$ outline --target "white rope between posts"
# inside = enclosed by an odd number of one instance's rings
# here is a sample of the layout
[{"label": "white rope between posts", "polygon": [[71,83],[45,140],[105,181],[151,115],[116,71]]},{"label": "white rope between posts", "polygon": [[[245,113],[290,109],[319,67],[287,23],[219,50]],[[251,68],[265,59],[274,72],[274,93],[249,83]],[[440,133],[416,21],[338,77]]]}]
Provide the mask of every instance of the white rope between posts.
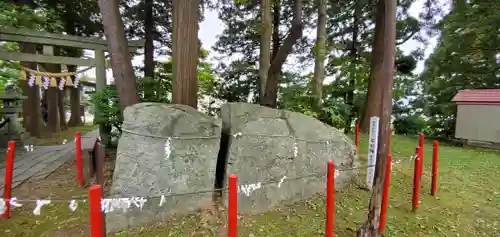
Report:
[{"label": "white rope between posts", "polygon": [[[121,210],[125,211],[133,206],[141,209],[150,199],[160,199],[158,207],[161,207],[166,202],[166,198],[171,197],[183,196],[217,192],[220,191],[225,191],[229,188],[225,188],[204,190],[191,192],[179,193],[171,193],[154,196],[125,196],[106,198],[101,199],[101,205],[102,211],[106,213],[121,209]],[[69,198],[67,199],[19,199],[15,197],[8,199],[0,198],[0,215],[6,211],[7,201],[11,207],[21,207],[25,204],[20,203],[35,203],[36,205],[33,211],[33,215],[40,215],[42,207],[54,203],[66,203],[71,211],[75,211],[79,203],[84,203],[88,202],[88,199],[82,199],[83,196]],[[286,182],[297,180],[313,178],[323,178],[327,176],[326,172],[289,178],[284,176],[278,180],[267,181],[263,182],[243,184],[238,185],[238,193],[249,196],[257,190],[265,186],[274,185],[279,189]],[[335,177],[340,176],[340,172],[358,169],[365,169],[369,167],[356,167],[344,168],[335,169]]]}]

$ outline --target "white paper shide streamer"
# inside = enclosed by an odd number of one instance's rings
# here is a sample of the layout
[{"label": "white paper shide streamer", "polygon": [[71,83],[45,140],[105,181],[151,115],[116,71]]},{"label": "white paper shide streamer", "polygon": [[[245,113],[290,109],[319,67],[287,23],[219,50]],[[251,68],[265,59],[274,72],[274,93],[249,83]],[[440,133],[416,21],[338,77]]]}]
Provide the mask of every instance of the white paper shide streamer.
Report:
[{"label": "white paper shide streamer", "polygon": [[169,159],[171,154],[172,149],[171,146],[171,139],[172,138],[168,137],[165,143],[164,151],[165,150],[164,156],[165,160]]},{"label": "white paper shide streamer", "polygon": [[74,212],[77,208],[78,206],[78,204],[76,200],[71,200],[69,205],[69,209]]},{"label": "white paper shide streamer", "polygon": [[5,200],[2,198],[0,198],[0,215],[2,215],[6,210],[7,209]]},{"label": "white paper shide streamer", "polygon": [[[1,198],[0,199],[0,215],[2,215],[7,209],[7,201],[5,199]],[[17,202],[17,198],[14,197],[9,200],[9,205],[13,207],[21,207],[22,205]]]},{"label": "white paper shide streamer", "polygon": [[41,208],[45,205],[47,205],[51,203],[51,200],[36,200],[36,206],[34,210],[33,209],[33,214],[36,215],[40,215],[41,213]]},{"label": "white paper shide streamer", "polygon": [[371,189],[373,185],[375,171],[375,167],[377,158],[378,138],[379,128],[379,117],[373,116],[375,117],[371,117],[370,122],[369,144],[368,157],[367,179],[366,181],[367,183],[368,188]]},{"label": "white paper shide streamer", "polygon": [[34,148],[34,146],[32,145],[25,145],[24,148],[25,148],[27,152],[33,152]]},{"label": "white paper shide streamer", "polygon": [[252,192],[256,190],[261,188],[261,182],[259,182],[254,184],[250,184],[242,185],[238,186],[238,192],[243,192],[246,196],[250,196]]},{"label": "white paper shide streamer", "polygon": [[294,143],[293,150],[294,157],[297,157],[299,153],[299,150],[298,145],[295,141]]},{"label": "white paper shide streamer", "polygon": [[32,73],[30,73],[29,76],[28,84],[30,87],[34,86],[35,82],[35,80],[36,76]]},{"label": "white paper shide streamer", "polygon": [[45,88],[43,89],[47,89],[49,88],[50,80],[48,77],[45,76],[41,79],[43,79],[43,84],[41,85]]},{"label": "white paper shide streamer", "polygon": [[80,77],[81,76],[77,75],[75,77],[74,83],[73,81],[74,88],[78,88],[79,83],[80,79]]},{"label": "white paper shide streamer", "polygon": [[64,89],[65,81],[62,77],[59,82],[59,85],[58,86],[60,90],[63,90]]},{"label": "white paper shide streamer", "polygon": [[11,198],[9,202],[10,206],[17,207],[21,207],[22,205],[23,204],[19,204],[17,201],[17,199],[18,198],[15,197]]},{"label": "white paper shide streamer", "polygon": [[125,212],[134,205],[137,208],[142,209],[144,205],[147,201],[147,199],[143,197],[132,197],[130,198],[120,198],[102,199],[101,202],[101,207],[103,212],[106,213],[112,212],[116,210],[122,210],[122,212]]}]

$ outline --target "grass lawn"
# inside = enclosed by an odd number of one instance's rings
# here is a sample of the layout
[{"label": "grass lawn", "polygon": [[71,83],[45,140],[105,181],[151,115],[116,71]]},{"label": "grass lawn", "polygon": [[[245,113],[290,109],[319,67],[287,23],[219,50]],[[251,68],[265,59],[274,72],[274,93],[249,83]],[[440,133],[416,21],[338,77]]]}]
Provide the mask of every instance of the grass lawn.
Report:
[{"label": "grass lawn", "polygon": [[[420,210],[416,213],[411,213],[412,163],[408,159],[414,152],[417,142],[416,138],[393,136],[392,140],[393,168],[386,232],[382,235],[391,237],[409,236],[446,237],[450,236],[471,237],[500,237],[500,152],[479,148],[464,148],[440,145],[439,182],[437,197],[430,196],[430,168],[432,152],[432,144],[429,140],[425,145],[424,174],[422,181]],[[14,209],[11,220],[0,220],[0,236],[88,236],[88,208],[83,202],[75,212],[70,211],[67,203],[55,203],[43,208],[41,216],[35,216],[31,213],[34,204],[29,204],[24,207]],[[285,205],[273,211],[259,215],[242,217],[240,223],[240,236],[248,236],[265,237],[295,228],[299,229],[278,236],[324,236],[324,197],[319,197],[291,205]],[[205,211],[194,215],[172,219],[165,223],[117,234],[113,236],[221,236],[219,232],[224,233],[223,223]],[[336,193],[336,236],[355,236],[356,231],[366,218],[369,193],[358,185],[364,183],[365,178],[362,174],[357,182]],[[52,181],[44,181],[24,184],[14,191],[14,196],[20,198],[48,197],[66,199],[72,196],[86,195],[86,190],[76,186],[74,165],[69,164],[51,176]],[[361,137],[360,152],[363,160],[367,151],[367,137]],[[114,155],[109,153],[107,166],[112,169]],[[112,175],[110,170],[106,176]]]}]

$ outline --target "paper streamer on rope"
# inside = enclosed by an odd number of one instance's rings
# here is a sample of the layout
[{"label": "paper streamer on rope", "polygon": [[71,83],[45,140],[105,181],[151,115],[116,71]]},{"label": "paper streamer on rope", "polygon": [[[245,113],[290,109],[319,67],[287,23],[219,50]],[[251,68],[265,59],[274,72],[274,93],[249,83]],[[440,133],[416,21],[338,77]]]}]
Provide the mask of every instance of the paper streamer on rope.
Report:
[{"label": "paper streamer on rope", "polygon": [[7,209],[5,200],[2,198],[0,198],[0,215],[2,215],[6,210]]},{"label": "paper streamer on rope", "polygon": [[14,197],[10,199],[9,204],[14,207],[20,207],[23,205],[17,202],[17,198]]},{"label": "paper streamer on rope", "polygon": [[166,201],[166,199],[164,195],[161,195],[160,204],[159,202],[159,207],[161,207]]},{"label": "paper streamer on rope", "polygon": [[281,178],[277,186],[278,186],[279,189],[281,187],[281,185],[286,178],[286,176],[285,176]]},{"label": "paper streamer on rope", "polygon": [[164,149],[165,149],[165,151],[164,156],[165,160],[169,159],[171,154],[171,139],[169,136],[166,141]]},{"label": "paper streamer on rope", "polygon": [[60,90],[63,90],[65,85],[65,79],[64,78],[60,78],[59,85],[58,86]]},{"label": "paper streamer on rope", "polygon": [[34,148],[34,146],[32,145],[25,145],[24,148],[25,148],[27,152],[33,152]]},{"label": "paper streamer on rope", "polygon": [[69,205],[69,209],[73,212],[77,209],[78,205],[77,201],[75,200],[71,200]]},{"label": "paper streamer on rope", "polygon": [[44,89],[48,89],[49,85],[50,81],[49,83],[49,78],[44,76],[42,77],[43,83],[42,85]]},{"label": "paper streamer on rope", "polygon": [[36,76],[32,73],[30,73],[29,76],[28,84],[30,87],[34,86],[35,82],[35,78]]},{"label": "paper streamer on rope", "polygon": [[130,198],[122,198],[102,199],[101,202],[101,208],[104,213],[108,213],[120,209],[124,212],[128,212],[126,211],[133,205],[142,210],[143,206],[147,201],[147,199],[143,197],[132,197]]},{"label": "paper streamer on rope", "polygon": [[62,72],[63,76],[61,76],[59,81],[57,81],[57,77],[55,77],[41,76],[44,74],[40,74],[31,72],[27,72],[21,69],[20,74],[20,80],[28,80],[27,82],[30,87],[34,86],[35,85],[41,86],[45,89],[48,89],[50,87],[57,87],[61,90],[64,90],[65,86],[72,86],[76,88],[78,88],[80,80],[80,76],[75,74],[75,78],[74,83],[71,77],[72,76],[64,76],[64,72],[63,74]]},{"label": "paper streamer on rope", "polygon": [[80,77],[78,74],[75,78],[75,79],[73,84],[74,88],[78,88],[79,83],[80,79]]},{"label": "paper streamer on rope", "polygon": [[45,205],[47,205],[51,203],[51,200],[36,200],[36,206],[34,210],[33,209],[33,214],[36,215],[40,215],[41,213],[41,208]]}]

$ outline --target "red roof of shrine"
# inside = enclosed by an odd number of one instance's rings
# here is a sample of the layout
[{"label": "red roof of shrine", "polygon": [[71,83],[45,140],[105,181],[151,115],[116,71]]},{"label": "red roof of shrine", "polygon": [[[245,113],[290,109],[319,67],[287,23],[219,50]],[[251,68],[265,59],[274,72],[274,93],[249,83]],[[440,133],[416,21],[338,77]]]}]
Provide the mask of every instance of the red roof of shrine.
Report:
[{"label": "red roof of shrine", "polygon": [[496,104],[500,105],[500,89],[476,89],[472,90],[461,90],[456,94],[452,100],[452,102],[456,102],[458,104]]}]

